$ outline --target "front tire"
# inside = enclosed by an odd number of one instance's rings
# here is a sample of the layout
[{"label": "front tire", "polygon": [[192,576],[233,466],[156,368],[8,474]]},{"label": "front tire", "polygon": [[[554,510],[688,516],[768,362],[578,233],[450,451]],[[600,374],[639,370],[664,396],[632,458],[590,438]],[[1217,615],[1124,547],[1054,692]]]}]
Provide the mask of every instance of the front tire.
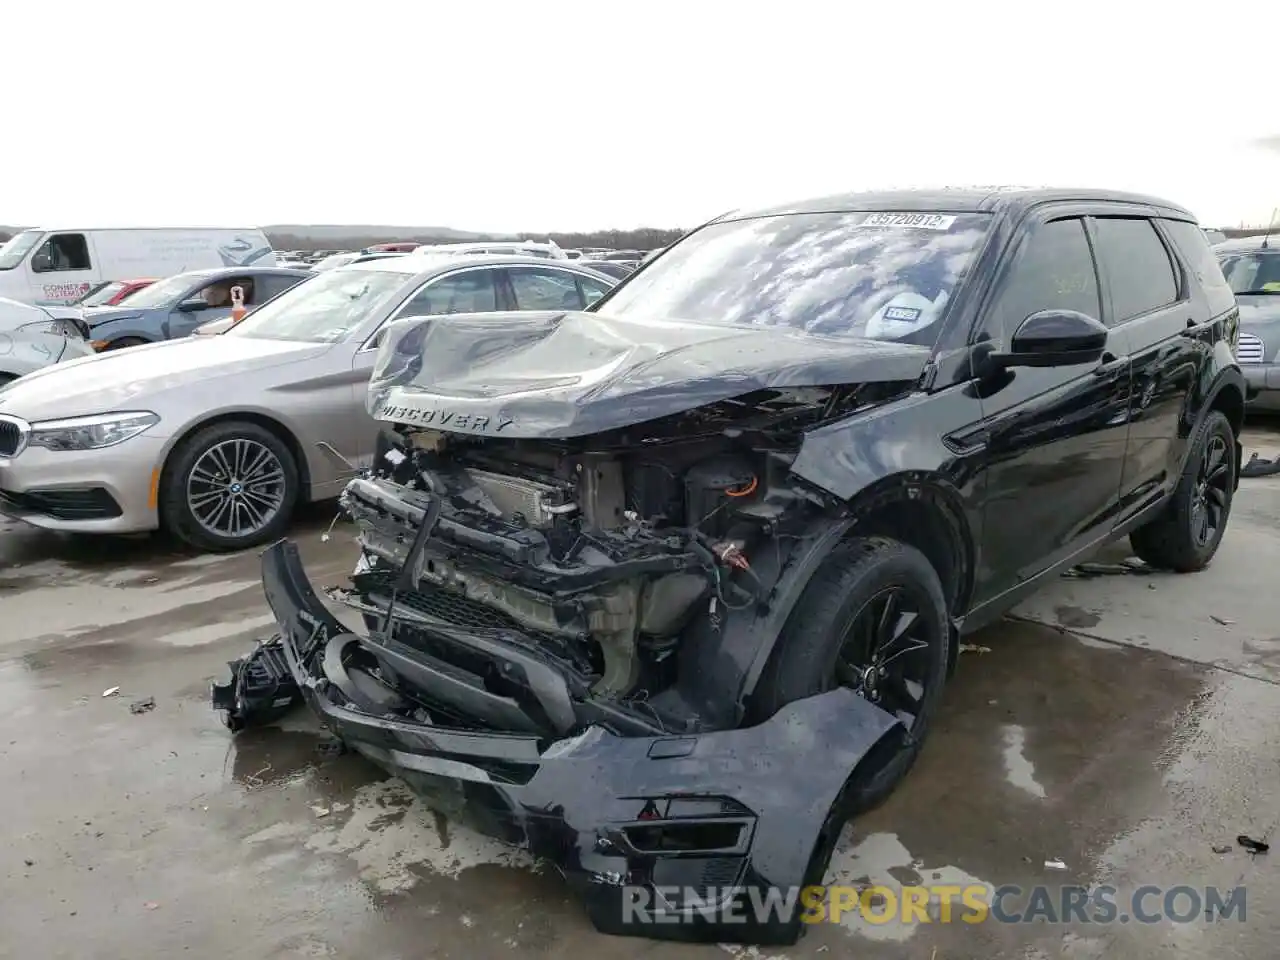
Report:
[{"label": "front tire", "polygon": [[204,551],[223,552],[242,550],[280,539],[289,523],[299,497],[300,478],[297,463],[288,445],[272,432],[253,422],[233,421],[209,425],[181,443],[166,466],[161,483],[161,525],[183,542]]},{"label": "front tire", "polygon": [[776,648],[757,689],[753,712],[763,720],[788,703],[841,686],[848,686],[898,718],[903,723],[876,746],[860,766],[854,809],[862,811],[883,801],[902,780],[916,760],[945,683],[951,630],[941,580],[925,556],[913,547],[885,537],[856,538],[832,552],[811,578],[780,634]]},{"label": "front tire", "polygon": [[1181,476],[1169,501],[1157,517],[1130,534],[1130,544],[1136,555],[1151,566],[1183,573],[1200,571],[1209,565],[1219,546],[1227,525],[1236,484],[1235,434],[1224,413],[1211,410],[1197,433]]},{"label": "front tire", "polygon": [[108,343],[101,352],[108,352],[146,344],[151,342],[145,339],[136,337],[125,337]]}]

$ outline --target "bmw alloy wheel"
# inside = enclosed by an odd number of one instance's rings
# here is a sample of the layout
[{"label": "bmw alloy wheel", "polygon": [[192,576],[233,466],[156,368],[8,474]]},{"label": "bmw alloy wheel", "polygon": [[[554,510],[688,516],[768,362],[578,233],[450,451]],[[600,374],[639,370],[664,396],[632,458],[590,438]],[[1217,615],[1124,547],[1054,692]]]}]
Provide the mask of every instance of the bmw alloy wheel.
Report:
[{"label": "bmw alloy wheel", "polygon": [[278,457],[267,446],[253,439],[231,439],[214,444],[196,460],[187,478],[186,497],[191,514],[203,529],[216,536],[237,539],[250,537],[268,526],[280,511],[285,501],[285,470]]}]

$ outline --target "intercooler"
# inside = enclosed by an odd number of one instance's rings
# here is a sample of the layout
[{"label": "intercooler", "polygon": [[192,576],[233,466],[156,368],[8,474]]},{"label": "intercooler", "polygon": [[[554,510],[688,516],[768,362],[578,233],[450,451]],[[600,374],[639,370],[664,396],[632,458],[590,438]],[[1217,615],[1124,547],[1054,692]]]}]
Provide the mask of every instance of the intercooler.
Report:
[{"label": "intercooler", "polygon": [[546,526],[552,522],[555,512],[552,508],[557,491],[553,486],[525,479],[477,469],[469,469],[465,472],[479,490],[489,499],[505,519],[511,519],[518,515],[522,515],[530,525],[538,528]]}]

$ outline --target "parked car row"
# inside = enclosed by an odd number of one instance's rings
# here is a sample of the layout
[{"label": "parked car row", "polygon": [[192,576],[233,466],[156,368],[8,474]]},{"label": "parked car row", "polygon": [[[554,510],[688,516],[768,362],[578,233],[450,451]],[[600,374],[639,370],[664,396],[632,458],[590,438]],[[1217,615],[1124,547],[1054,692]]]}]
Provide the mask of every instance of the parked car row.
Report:
[{"label": "parked car row", "polygon": [[260,228],[105,228],[24,229],[0,247],[0,297],[38,305],[69,305],[85,296],[95,287],[107,281],[123,281],[144,277],[158,277],[199,268],[273,266],[276,254]]},{"label": "parked car row", "polygon": [[[366,409],[365,390],[388,322],[404,317],[509,311],[580,311],[602,297],[616,281],[570,262],[479,255],[465,258],[388,257],[316,274],[300,271],[198,271],[158,281],[106,319],[88,311],[90,334],[107,352],[78,361],[49,366],[0,390],[0,511],[49,529],[79,532],[134,532],[162,528],[201,548],[232,551],[279,537],[296,502],[336,497],[347,480],[373,461],[377,426]],[[267,301],[217,337],[186,337],[197,324],[225,308],[208,306],[207,291],[230,283],[251,284],[254,297]],[[155,339],[120,350],[123,339]]]},{"label": "parked car row", "polygon": [[[622,255],[600,260],[554,258],[548,245],[513,244],[522,255],[495,254],[483,243],[398,250],[356,255],[330,269],[227,267],[187,271],[159,280],[118,281],[136,288],[116,306],[97,306],[92,295],[72,316],[55,316],[60,308],[10,304],[1,313],[0,378],[23,378],[0,396],[0,493],[8,511],[53,529],[119,532],[163,527],[207,548],[233,549],[277,535],[293,503],[334,494],[346,476],[372,463],[371,421],[363,411],[364,391],[384,323],[401,317],[440,314],[585,310],[634,269]],[[1239,300],[1242,333],[1236,350],[1247,374],[1249,400],[1268,407],[1280,393],[1280,335],[1252,332],[1254,323],[1278,323],[1280,261],[1263,240],[1219,246],[1225,278],[1205,245],[1182,256],[1200,256],[1193,267],[1216,304]],[[936,283],[891,301],[860,335],[879,338],[887,329],[910,341],[912,321],[928,328],[952,295]],[[219,444],[262,460],[256,473],[232,460],[213,475],[223,497],[205,500],[193,473]],[[1177,226],[1162,226],[1155,234],[1131,237],[1130,248],[1149,257],[1167,256]],[[72,423],[72,439],[31,450],[30,431],[49,421]],[[665,296],[646,269],[615,305],[646,289]],[[232,289],[240,289],[248,316],[237,324],[232,315]],[[229,510],[217,522],[199,511],[206,503]],[[146,435],[116,457],[116,446],[135,436]],[[119,395],[127,384],[130,409],[121,414]],[[109,301],[121,293],[104,285],[96,292]],[[92,438],[79,430],[84,417],[95,424]],[[117,422],[106,418],[136,414],[142,419]],[[274,447],[262,437],[276,430]],[[809,332],[822,334],[826,320]]]}]

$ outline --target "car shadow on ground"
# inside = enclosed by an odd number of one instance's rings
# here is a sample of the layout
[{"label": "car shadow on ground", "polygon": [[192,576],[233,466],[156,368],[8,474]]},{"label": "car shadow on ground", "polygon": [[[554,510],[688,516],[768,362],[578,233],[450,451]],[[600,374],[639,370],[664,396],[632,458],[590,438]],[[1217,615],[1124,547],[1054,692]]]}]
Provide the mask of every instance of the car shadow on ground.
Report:
[{"label": "car shadow on ground", "polygon": [[[19,567],[28,564],[54,562],[76,572],[92,572],[137,565],[153,566],[193,559],[204,555],[201,551],[183,544],[161,532],[126,535],[94,535],[62,533],[38,529],[20,521],[0,517],[0,569]],[[336,501],[324,501],[299,506],[288,536],[301,536],[324,530],[338,518],[339,509]]]}]

